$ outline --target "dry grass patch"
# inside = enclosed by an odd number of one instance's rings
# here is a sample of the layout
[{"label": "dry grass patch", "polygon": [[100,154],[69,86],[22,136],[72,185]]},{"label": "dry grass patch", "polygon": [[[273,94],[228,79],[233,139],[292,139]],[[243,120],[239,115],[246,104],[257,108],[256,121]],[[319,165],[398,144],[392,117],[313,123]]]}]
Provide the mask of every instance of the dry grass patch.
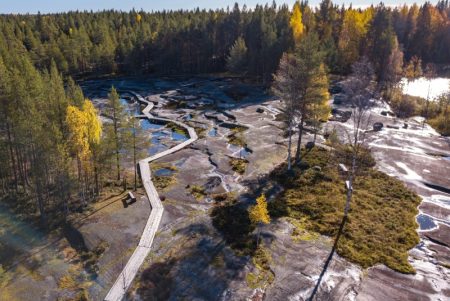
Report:
[{"label": "dry grass patch", "polygon": [[245,159],[231,157],[229,163],[232,168],[232,170],[242,175],[243,174],[245,173],[247,165],[248,165],[249,161]]},{"label": "dry grass patch", "polygon": [[255,267],[254,272],[249,272],[246,276],[246,282],[249,287],[254,289],[259,288],[263,288],[272,283],[275,277],[273,271],[269,268],[272,261],[272,258],[269,250],[261,246],[259,246],[255,252],[254,257],[253,255],[252,261]]},{"label": "dry grass patch", "polygon": [[58,287],[61,289],[65,289],[72,290],[76,288],[77,287],[77,283],[75,279],[69,274],[68,274],[61,277],[58,283]]},{"label": "dry grass patch", "polygon": [[199,201],[203,199],[206,195],[205,189],[201,186],[197,185],[192,185],[194,186],[190,186],[190,193]]}]

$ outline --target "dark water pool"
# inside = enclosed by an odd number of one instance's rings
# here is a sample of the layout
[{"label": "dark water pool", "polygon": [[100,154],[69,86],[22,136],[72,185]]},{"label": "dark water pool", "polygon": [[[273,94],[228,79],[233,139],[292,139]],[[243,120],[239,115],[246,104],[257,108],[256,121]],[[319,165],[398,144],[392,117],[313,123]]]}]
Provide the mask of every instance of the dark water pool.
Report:
[{"label": "dark water pool", "polygon": [[164,125],[155,123],[152,122],[147,119],[142,119],[141,123],[141,127],[145,130],[160,129],[164,127]]},{"label": "dark water pool", "polygon": [[416,219],[419,224],[420,231],[421,230],[429,230],[437,227],[437,225],[431,217],[427,215],[423,214],[419,214]]},{"label": "dark water pool", "polygon": [[173,131],[171,137],[172,135],[172,139],[176,141],[184,141],[188,140],[188,139],[187,135],[183,134],[182,134],[178,132]]},{"label": "dark water pool", "polygon": [[162,168],[155,170],[154,173],[156,176],[171,176],[174,172],[173,170],[166,168]]},{"label": "dark water pool", "polygon": [[217,135],[217,130],[216,128],[212,128],[208,133],[208,136],[212,137],[216,137]]},{"label": "dark water pool", "polygon": [[160,144],[161,143],[161,139],[168,137],[168,135],[167,133],[162,131],[157,131],[159,132],[153,132],[151,135],[151,143],[154,145]]}]

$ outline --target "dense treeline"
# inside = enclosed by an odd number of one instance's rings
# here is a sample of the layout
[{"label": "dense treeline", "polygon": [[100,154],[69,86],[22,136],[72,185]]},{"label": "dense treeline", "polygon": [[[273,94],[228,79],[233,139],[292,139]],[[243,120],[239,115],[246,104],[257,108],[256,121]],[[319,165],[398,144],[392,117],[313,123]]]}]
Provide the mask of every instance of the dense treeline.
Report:
[{"label": "dense treeline", "polygon": [[254,9],[240,8],[236,5],[230,10],[210,10],[147,12],[120,12],[116,11],[88,12],[73,12],[45,15],[4,15],[0,17],[0,50],[2,56],[25,55],[41,70],[49,68],[52,60],[56,62],[58,69],[65,74],[129,72],[194,73],[221,72],[225,70],[227,58],[233,45],[242,37],[246,51],[246,62],[243,68],[249,75],[268,80],[277,68],[282,53],[294,47],[294,39],[299,30],[298,24],[291,20],[300,18],[301,31],[316,31],[326,52],[328,68],[333,72],[348,73],[352,64],[365,54],[374,62],[379,80],[382,76],[380,69],[386,64],[393,49],[398,48],[404,53],[404,60],[409,61],[415,57],[421,59],[424,64],[431,63],[446,65],[450,64],[450,9],[448,0],[440,1],[435,5],[427,3],[421,6],[414,5],[391,8],[381,4],[364,10],[335,5],[329,0],[323,0],[317,8],[312,8],[305,2],[296,4],[300,10],[294,15],[286,5],[258,5]]},{"label": "dense treeline", "polygon": [[[124,163],[136,165],[136,157],[148,147],[135,118],[131,118],[119,100],[119,94],[112,87],[106,113],[109,117],[107,122],[102,123],[91,101],[84,98],[81,88],[69,77],[65,84],[53,61],[49,70],[38,71],[26,56],[10,58],[0,57],[0,199],[18,209],[20,213],[29,217],[38,216],[45,225],[65,221],[70,212],[78,211],[99,196],[106,184],[122,187],[125,171],[123,167]],[[135,155],[126,157],[122,153],[131,153]],[[134,188],[138,184],[134,176]]]}]

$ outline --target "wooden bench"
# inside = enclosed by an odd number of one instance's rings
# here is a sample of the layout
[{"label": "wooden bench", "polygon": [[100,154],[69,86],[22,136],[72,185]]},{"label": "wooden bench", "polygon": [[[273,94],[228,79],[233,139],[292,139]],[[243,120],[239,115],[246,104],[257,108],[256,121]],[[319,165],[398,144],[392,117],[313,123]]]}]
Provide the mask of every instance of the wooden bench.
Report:
[{"label": "wooden bench", "polygon": [[127,197],[123,198],[122,201],[124,207],[127,208],[128,206],[129,205],[134,203],[135,201],[136,203],[136,198],[132,192],[130,190],[127,194]]}]

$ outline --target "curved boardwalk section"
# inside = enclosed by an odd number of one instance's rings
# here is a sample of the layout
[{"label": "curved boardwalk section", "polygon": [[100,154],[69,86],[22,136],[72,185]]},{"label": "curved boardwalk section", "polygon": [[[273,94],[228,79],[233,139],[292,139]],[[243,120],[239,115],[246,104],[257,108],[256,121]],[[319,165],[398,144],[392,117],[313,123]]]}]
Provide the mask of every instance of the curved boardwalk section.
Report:
[{"label": "curved boardwalk section", "polygon": [[150,112],[153,107],[153,103],[145,100],[140,94],[133,93],[138,101],[146,105],[142,112],[147,119],[174,123],[183,128],[188,132],[190,139],[169,149],[139,161],[140,175],[147,195],[151,205],[151,212],[138,245],[122,271],[111,288],[104,300],[111,301],[120,301],[124,296],[131,283],[149,252],[154,238],[160,223],[164,209],[156,190],[151,179],[150,162],[180,150],[193,142],[198,138],[194,129],[181,122],[176,121],[164,118],[155,117]]}]

